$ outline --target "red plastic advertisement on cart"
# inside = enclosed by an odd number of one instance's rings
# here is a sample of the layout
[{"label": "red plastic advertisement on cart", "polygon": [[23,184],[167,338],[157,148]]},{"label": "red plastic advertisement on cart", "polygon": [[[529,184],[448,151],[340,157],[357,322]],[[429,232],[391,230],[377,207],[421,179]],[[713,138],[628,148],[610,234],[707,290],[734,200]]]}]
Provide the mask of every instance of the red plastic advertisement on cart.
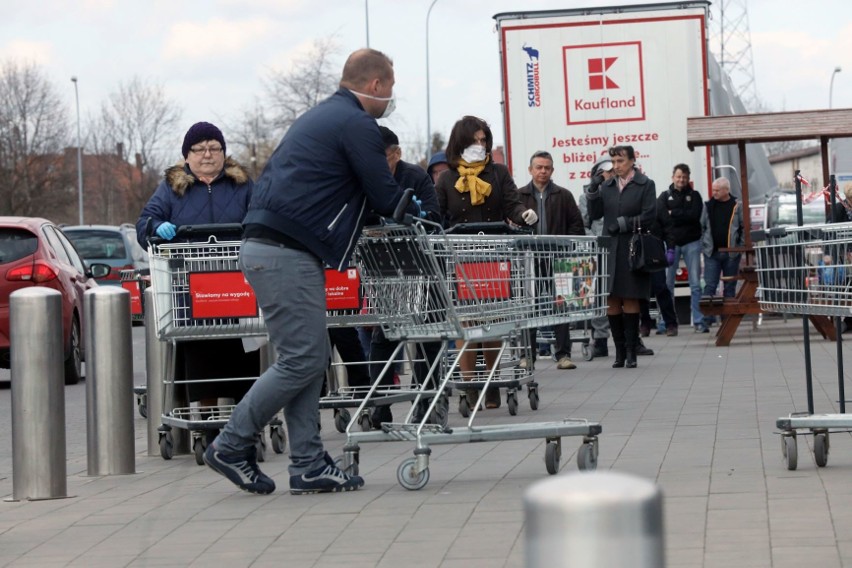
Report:
[{"label": "red plastic advertisement on cart", "polygon": [[191,301],[191,310],[193,319],[212,318],[229,318],[258,317],[258,307],[254,293],[241,271],[224,271],[222,272],[207,272],[189,273],[188,282]]},{"label": "red plastic advertisement on cart", "polygon": [[457,280],[458,300],[508,299],[511,297],[510,290],[510,279],[511,271],[509,262],[481,262],[461,263],[456,265],[455,272]]},{"label": "red plastic advertisement on cart", "polygon": [[142,297],[139,282],[137,281],[126,281],[121,283],[122,288],[128,290],[130,297],[131,315],[142,315]]},{"label": "red plastic advertisement on cart", "polygon": [[344,272],[340,272],[334,269],[326,269],[325,274],[325,285],[327,310],[357,310],[361,308],[360,280],[360,276],[356,268],[348,268]]}]

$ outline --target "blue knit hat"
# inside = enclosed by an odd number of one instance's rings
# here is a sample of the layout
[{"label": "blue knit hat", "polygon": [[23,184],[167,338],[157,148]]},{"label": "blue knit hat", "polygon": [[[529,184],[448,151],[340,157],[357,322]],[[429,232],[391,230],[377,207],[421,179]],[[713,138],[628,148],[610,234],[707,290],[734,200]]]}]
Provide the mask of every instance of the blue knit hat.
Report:
[{"label": "blue knit hat", "polygon": [[448,163],[447,157],[445,151],[439,151],[432,155],[428,163],[427,168],[427,173],[431,175],[432,168],[436,165],[442,163]]},{"label": "blue knit hat", "polygon": [[220,143],[224,152],[226,152],[226,144],[222,133],[220,129],[211,123],[207,122],[198,122],[191,126],[186,133],[182,146],[182,153],[185,159],[186,159],[192,146],[200,142],[208,140],[215,140]]}]

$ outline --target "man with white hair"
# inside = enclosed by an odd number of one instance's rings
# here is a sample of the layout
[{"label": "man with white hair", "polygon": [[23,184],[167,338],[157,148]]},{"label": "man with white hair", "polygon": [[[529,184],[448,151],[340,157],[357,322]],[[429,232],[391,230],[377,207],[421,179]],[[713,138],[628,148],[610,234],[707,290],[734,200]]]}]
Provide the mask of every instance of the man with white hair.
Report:
[{"label": "man with white hair", "polygon": [[[704,257],[704,278],[705,282],[704,295],[715,295],[722,274],[726,276],[735,276],[738,271],[741,253],[725,252],[719,249],[742,247],[744,242],[744,234],[742,208],[738,200],[730,195],[730,183],[724,176],[712,181],[712,197],[705,205],[701,220],[702,232],[702,250]],[[734,297],[736,290],[736,280],[731,280],[724,283],[724,297]],[[705,317],[705,326],[715,318]]]}]

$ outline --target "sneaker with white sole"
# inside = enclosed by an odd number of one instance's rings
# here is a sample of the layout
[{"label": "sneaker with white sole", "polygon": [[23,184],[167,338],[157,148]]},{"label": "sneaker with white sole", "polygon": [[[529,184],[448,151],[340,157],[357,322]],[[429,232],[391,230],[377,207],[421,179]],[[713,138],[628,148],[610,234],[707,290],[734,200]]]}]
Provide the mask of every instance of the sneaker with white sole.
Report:
[{"label": "sneaker with white sole", "polygon": [[576,364],[572,362],[568,356],[562,356],[557,363],[556,368],[566,370],[572,369],[576,369]]},{"label": "sneaker with white sole", "polygon": [[244,491],[257,494],[269,494],[275,490],[275,484],[273,480],[261,472],[257,464],[255,446],[250,447],[244,455],[230,455],[218,452],[212,444],[207,446],[203,456],[203,461],[212,469],[225,477]]},{"label": "sneaker with white sole", "polygon": [[324,458],[325,463],[314,471],[304,474],[290,476],[290,492],[295,495],[332,492],[352,491],[363,487],[364,481],[361,476],[345,474],[337,465],[326,452]]}]

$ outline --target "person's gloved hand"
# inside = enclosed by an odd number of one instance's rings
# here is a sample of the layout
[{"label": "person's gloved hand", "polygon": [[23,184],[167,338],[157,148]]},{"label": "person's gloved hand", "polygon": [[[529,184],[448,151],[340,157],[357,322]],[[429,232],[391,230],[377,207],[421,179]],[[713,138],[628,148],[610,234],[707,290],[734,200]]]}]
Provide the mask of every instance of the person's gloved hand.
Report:
[{"label": "person's gloved hand", "polygon": [[416,197],[412,197],[412,202],[415,203],[418,209],[418,216],[421,218],[426,218],[427,216],[427,212],[423,209],[422,205],[422,201],[418,198]]},{"label": "person's gloved hand", "polygon": [[156,234],[160,237],[166,240],[171,240],[175,237],[176,233],[176,226],[169,222],[164,222],[158,226],[156,230]]},{"label": "person's gloved hand", "polygon": [[522,219],[529,225],[533,225],[538,221],[538,217],[536,213],[533,209],[528,209],[522,213]]},{"label": "person's gloved hand", "polygon": [[605,181],[603,176],[599,174],[592,177],[590,183],[590,189],[593,188],[597,189],[601,184]]},{"label": "person's gloved hand", "polygon": [[610,224],[607,228],[608,233],[612,235],[617,235],[619,232],[619,227],[617,223],[612,223],[614,224]]},{"label": "person's gloved hand", "polygon": [[675,260],[675,250],[670,248],[666,250],[666,257],[667,263],[670,267],[674,264]]}]

